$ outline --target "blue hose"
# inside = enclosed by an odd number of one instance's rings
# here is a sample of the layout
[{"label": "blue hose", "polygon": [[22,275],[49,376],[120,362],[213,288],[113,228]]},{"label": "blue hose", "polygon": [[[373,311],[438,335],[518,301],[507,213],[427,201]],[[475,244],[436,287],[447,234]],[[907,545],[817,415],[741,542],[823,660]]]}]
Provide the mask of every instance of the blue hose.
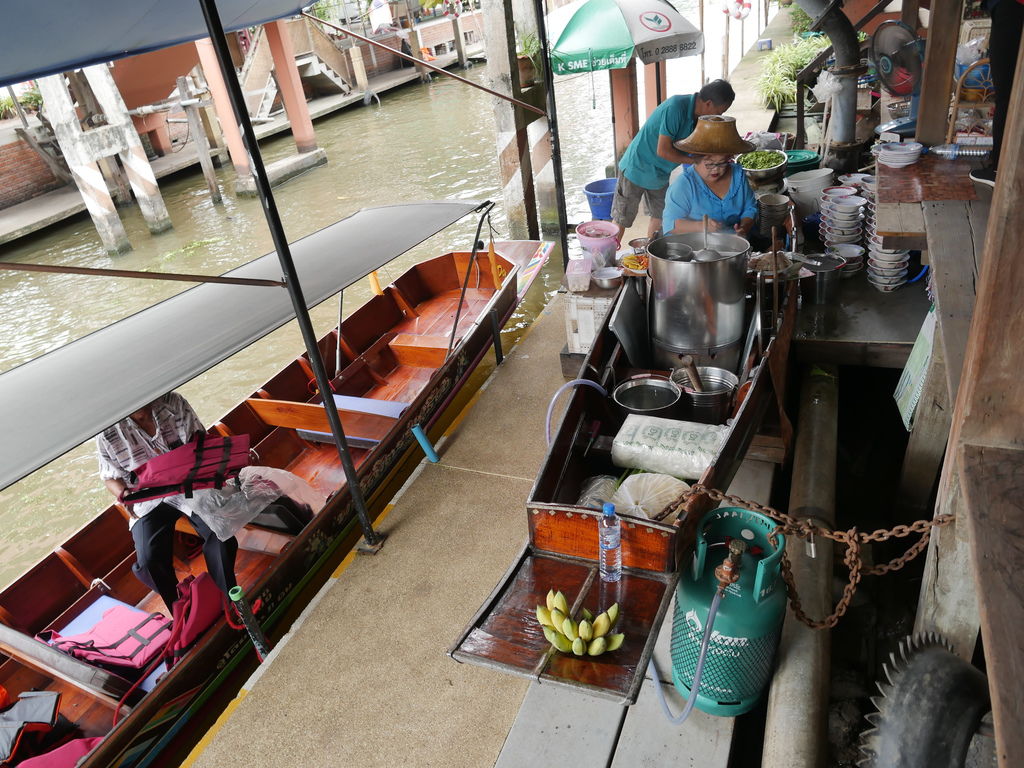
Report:
[{"label": "blue hose", "polygon": [[595,389],[603,396],[607,396],[607,392],[602,386],[591,380],[587,379],[574,379],[564,384],[555,392],[550,401],[547,410],[545,422],[546,443],[549,447],[552,443],[551,426],[551,418],[555,402],[562,392],[571,387],[582,384],[587,385]]},{"label": "blue hose", "polygon": [[702,640],[699,655],[695,669],[693,683],[683,711],[677,716],[672,715],[662,687],[662,682],[653,655],[649,661],[649,669],[662,710],[669,722],[674,725],[680,725],[688,718],[695,704],[699,690],[705,661],[713,629],[714,622],[723,594],[723,589],[717,589],[710,607]]}]

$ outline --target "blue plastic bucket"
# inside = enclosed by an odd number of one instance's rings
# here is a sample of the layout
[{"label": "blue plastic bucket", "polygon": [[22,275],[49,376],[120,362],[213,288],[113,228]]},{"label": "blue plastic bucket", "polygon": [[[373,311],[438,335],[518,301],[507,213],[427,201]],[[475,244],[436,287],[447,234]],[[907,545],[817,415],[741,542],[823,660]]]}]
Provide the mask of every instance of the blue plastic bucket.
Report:
[{"label": "blue plastic bucket", "polygon": [[617,178],[605,178],[587,184],[584,189],[593,219],[598,220],[610,220],[612,204],[616,186]]}]

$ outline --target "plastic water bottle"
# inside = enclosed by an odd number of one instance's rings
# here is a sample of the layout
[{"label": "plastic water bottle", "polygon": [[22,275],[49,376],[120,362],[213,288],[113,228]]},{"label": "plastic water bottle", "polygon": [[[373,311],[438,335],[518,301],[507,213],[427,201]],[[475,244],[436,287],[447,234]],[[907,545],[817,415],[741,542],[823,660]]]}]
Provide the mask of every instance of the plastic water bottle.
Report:
[{"label": "plastic water bottle", "polygon": [[599,560],[599,570],[601,579],[606,582],[618,582],[621,577],[621,546],[620,523],[619,519],[615,513],[615,506],[611,503],[603,503],[603,513],[599,521],[599,541],[600,545]]},{"label": "plastic water bottle", "polygon": [[929,151],[947,159],[956,159],[959,157],[982,157],[990,153],[990,148],[981,146],[964,145],[954,144],[947,144],[931,147]]}]

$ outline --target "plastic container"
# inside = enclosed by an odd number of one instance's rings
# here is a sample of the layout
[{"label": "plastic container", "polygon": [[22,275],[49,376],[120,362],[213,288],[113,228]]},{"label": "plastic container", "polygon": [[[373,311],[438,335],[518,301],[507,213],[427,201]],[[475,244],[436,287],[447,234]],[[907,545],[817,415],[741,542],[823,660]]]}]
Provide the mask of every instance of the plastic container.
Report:
[{"label": "plastic container", "polygon": [[609,502],[604,504],[602,510],[603,514],[599,520],[599,571],[601,580],[607,582],[618,582],[621,578],[621,545],[620,522],[615,512],[615,505]]},{"label": "plastic container", "polygon": [[584,253],[581,258],[570,259],[567,264],[565,270],[566,283],[569,291],[579,293],[587,291],[590,286],[592,266],[592,259],[590,253]]},{"label": "plastic container", "polygon": [[818,168],[820,164],[821,159],[819,154],[810,150],[800,149],[793,150],[785,150],[788,160],[785,176],[790,176],[801,172]]},{"label": "plastic container", "polygon": [[606,178],[588,183],[584,188],[584,190],[593,219],[598,220],[610,220],[612,204],[617,182],[617,178]]},{"label": "plastic container", "polygon": [[591,254],[593,261],[593,267],[597,268],[614,265],[615,254],[618,248],[618,226],[608,221],[593,220],[581,223],[576,228],[576,233],[583,250]]},{"label": "plastic container", "polygon": [[954,144],[946,144],[932,147],[927,152],[936,154],[946,159],[954,160],[959,157],[983,157],[989,154],[990,149],[985,147]]}]

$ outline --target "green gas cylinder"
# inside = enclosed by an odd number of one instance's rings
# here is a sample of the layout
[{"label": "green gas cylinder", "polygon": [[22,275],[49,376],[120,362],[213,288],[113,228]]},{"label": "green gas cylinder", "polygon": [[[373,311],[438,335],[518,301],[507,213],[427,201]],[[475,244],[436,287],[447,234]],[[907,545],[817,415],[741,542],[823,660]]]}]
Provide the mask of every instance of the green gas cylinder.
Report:
[{"label": "green gas cylinder", "polygon": [[714,570],[727,558],[729,541],[739,539],[747,544],[742,556],[738,581],[728,586],[717,612],[695,706],[712,715],[734,716],[747,712],[756,704],[769,682],[786,606],[786,589],[780,575],[781,560],[785,543],[780,533],[774,546],[768,537],[777,524],[765,515],[741,508],[723,507],[707,512],[698,528],[692,567],[684,567],[676,589],[671,651],[673,683],[684,698],[689,696],[710,606],[719,585]]}]

